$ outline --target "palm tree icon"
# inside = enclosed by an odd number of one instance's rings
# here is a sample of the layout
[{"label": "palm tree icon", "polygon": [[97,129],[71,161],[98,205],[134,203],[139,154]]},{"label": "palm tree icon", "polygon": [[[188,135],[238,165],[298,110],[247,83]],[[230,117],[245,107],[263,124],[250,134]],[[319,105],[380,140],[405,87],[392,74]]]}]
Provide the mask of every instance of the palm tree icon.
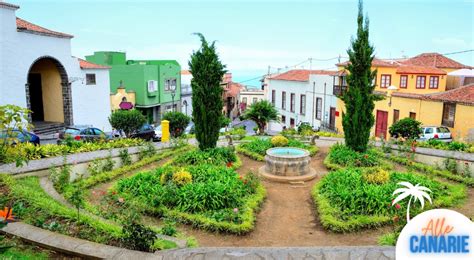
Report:
[{"label": "palm tree icon", "polygon": [[419,200],[422,208],[424,208],[425,197],[432,205],[432,203],[431,198],[427,192],[431,192],[432,191],[428,188],[423,186],[420,186],[420,184],[416,184],[415,186],[408,182],[400,182],[397,184],[405,187],[403,188],[399,188],[394,191],[392,195],[393,196],[397,194],[400,194],[392,201],[392,206],[396,204],[398,202],[410,196],[407,209],[407,222],[409,222],[410,218],[410,208],[413,197],[415,203],[418,199]]}]

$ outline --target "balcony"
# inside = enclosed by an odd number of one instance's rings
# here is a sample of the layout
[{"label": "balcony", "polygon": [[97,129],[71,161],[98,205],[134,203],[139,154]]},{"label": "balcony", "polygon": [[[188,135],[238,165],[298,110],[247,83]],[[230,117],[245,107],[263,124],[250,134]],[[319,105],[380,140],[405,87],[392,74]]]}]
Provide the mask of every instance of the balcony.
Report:
[{"label": "balcony", "polygon": [[333,85],[333,95],[337,96],[341,96],[347,89],[347,85]]}]

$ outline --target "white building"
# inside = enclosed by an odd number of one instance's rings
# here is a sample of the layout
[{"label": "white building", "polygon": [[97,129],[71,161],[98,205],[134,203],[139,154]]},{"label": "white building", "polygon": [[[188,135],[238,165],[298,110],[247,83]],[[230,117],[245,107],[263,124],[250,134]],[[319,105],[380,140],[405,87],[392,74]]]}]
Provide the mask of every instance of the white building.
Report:
[{"label": "white building", "polygon": [[192,116],[192,110],[193,112],[192,103],[192,91],[191,84],[192,74],[187,70],[182,70],[181,73],[181,112],[189,116]]},{"label": "white building", "polygon": [[240,101],[240,113],[244,112],[247,107],[261,100],[265,100],[265,94],[263,90],[252,88],[248,88],[246,87],[240,91],[239,99]]},{"label": "white building", "polygon": [[309,123],[313,128],[334,129],[336,112],[336,98],[333,94],[334,77],[336,76],[337,71],[311,70],[292,70],[287,72],[271,76],[265,79],[265,85],[267,98],[276,108],[281,116],[281,124],[274,123],[270,124],[270,130],[279,131],[284,125],[288,128],[295,127],[304,122]]},{"label": "white building", "polygon": [[71,35],[50,30],[31,23],[16,17],[15,11],[20,7],[0,1],[0,105],[11,104],[28,108],[32,111],[30,118],[35,126],[53,124],[59,127],[63,125],[92,125],[106,131],[112,130],[107,119],[110,113],[109,86],[109,78],[108,67],[87,62],[71,56]]}]

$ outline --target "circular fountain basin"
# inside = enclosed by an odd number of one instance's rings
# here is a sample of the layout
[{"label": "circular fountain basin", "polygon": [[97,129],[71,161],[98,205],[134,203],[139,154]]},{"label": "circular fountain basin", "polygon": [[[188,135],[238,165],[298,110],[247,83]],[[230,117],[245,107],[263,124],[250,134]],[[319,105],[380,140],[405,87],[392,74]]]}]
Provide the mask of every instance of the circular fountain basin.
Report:
[{"label": "circular fountain basin", "polygon": [[273,181],[286,182],[290,182],[303,181],[312,179],[316,176],[316,172],[310,166],[310,153],[306,150],[294,147],[279,147],[266,150],[265,162],[265,166],[261,167],[259,171],[262,176]]}]

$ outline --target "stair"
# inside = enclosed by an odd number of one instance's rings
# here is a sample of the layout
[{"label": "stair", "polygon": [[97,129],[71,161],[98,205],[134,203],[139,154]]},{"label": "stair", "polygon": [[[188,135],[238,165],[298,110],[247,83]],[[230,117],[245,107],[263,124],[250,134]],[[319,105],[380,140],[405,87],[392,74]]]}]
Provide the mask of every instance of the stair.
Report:
[{"label": "stair", "polygon": [[40,135],[49,135],[57,133],[64,128],[64,123],[54,122],[39,121],[37,122],[33,122],[33,127],[34,125],[33,131],[35,134]]}]

